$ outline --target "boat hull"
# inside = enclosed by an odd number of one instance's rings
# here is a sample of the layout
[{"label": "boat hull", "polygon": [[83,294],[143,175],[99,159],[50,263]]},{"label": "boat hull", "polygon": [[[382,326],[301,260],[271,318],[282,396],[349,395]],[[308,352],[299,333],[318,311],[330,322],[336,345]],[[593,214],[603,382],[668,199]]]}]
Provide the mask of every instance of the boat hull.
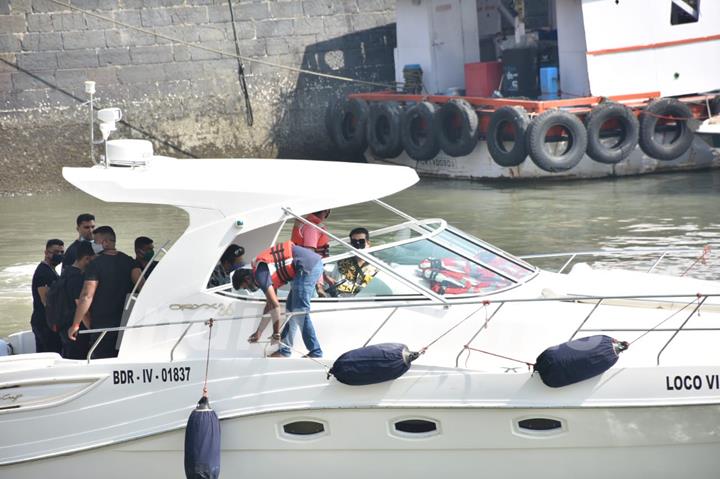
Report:
[{"label": "boat hull", "polygon": [[[460,477],[472,472],[495,478],[607,478],[610,473],[627,478],[626,471],[632,471],[632,477],[672,478],[686,477],[690,470],[694,479],[715,478],[720,465],[720,405],[696,405],[666,407],[624,408],[513,409],[509,408],[395,408],[306,410],[291,412],[270,413],[223,419],[221,471],[227,476],[263,478],[276,476],[290,470],[295,478],[384,477],[400,474],[421,478]],[[104,478],[149,477],[183,477],[183,447],[184,433],[182,429],[114,445],[0,468],[0,476],[31,479],[49,477],[77,477],[77,471],[96,471]],[[404,418],[426,418],[439,421],[437,433],[414,438],[393,431],[394,422]],[[328,424],[326,432],[317,437],[288,437],[282,430],[282,424],[300,417]],[[518,419],[534,417],[556,418],[564,424],[556,433],[524,432],[517,428]]]},{"label": "boat hull", "polygon": [[577,166],[566,172],[552,173],[540,169],[528,157],[521,165],[514,167],[501,167],[494,162],[488,150],[486,141],[479,140],[474,150],[469,155],[457,158],[449,156],[442,152],[427,162],[416,162],[404,152],[395,158],[385,159],[377,157],[368,150],[364,154],[369,163],[402,165],[415,168],[420,176],[462,179],[535,179],[541,178],[558,179],[578,179],[629,176],[652,173],[699,170],[720,167],[720,152],[708,146],[706,142],[699,138],[695,138],[690,149],[678,159],[670,161],[661,161],[646,156],[638,146],[626,160],[614,165],[610,165],[597,162],[585,155]]}]

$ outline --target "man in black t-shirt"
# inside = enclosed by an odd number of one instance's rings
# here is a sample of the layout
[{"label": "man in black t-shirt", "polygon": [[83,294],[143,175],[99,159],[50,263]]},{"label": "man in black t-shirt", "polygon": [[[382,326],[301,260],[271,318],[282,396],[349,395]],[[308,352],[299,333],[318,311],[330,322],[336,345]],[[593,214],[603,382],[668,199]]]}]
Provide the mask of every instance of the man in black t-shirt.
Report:
[{"label": "man in black t-shirt", "polygon": [[51,239],[47,241],[43,260],[37,267],[33,275],[32,282],[33,311],[31,318],[31,325],[35,338],[36,352],[61,352],[61,345],[58,333],[50,330],[46,318],[45,308],[47,293],[50,287],[59,277],[54,269],[63,261],[64,243],[58,239]]},{"label": "man in black t-shirt", "polygon": [[[74,318],[74,314],[77,302],[83,287],[84,281],[84,271],[90,263],[95,257],[91,242],[80,242],[76,250],[77,256],[75,262],[64,270],[61,275],[66,281],[65,288],[65,292],[68,296],[69,302],[73,307],[72,309],[73,315],[69,319],[70,323]],[[71,324],[67,324],[60,330],[60,336],[62,344],[62,357],[70,359],[85,359],[89,350],[90,344],[90,339],[88,334],[81,334],[77,336],[75,341],[70,340],[67,335],[67,329]],[[86,329],[81,322],[80,330]]]},{"label": "man in black t-shirt", "polygon": [[[78,330],[84,318],[87,322],[86,313],[90,313],[90,325],[86,322],[85,326],[92,329],[116,327],[120,326],[126,296],[132,289],[134,284],[139,281],[142,287],[141,271],[136,265],[133,259],[115,248],[116,238],[114,231],[110,226],[101,226],[93,231],[94,239],[96,247],[102,247],[102,252],[88,266],[85,271],[83,287],[78,302],[73,323],[68,330],[67,335],[72,340],[76,340]],[[93,354],[94,359],[101,358],[116,357],[118,352],[116,348],[117,332],[109,332],[98,345]],[[91,334],[91,344],[99,337],[100,333]]]},{"label": "man in black t-shirt", "polygon": [[66,250],[62,265],[62,273],[68,267],[74,263],[76,259],[77,247],[83,242],[93,242],[93,231],[95,227],[95,218],[92,214],[86,213],[78,216],[76,220],[76,227],[79,236]]}]

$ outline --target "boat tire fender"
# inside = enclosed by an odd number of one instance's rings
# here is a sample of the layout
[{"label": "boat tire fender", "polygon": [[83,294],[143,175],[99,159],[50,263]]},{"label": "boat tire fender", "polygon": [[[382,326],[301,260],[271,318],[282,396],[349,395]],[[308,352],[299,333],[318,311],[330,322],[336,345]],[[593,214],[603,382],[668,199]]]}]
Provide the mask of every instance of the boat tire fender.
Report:
[{"label": "boat tire fender", "polygon": [[405,109],[401,115],[400,132],[402,145],[408,156],[417,161],[428,161],[435,157],[440,151],[440,147],[435,126],[436,113],[439,106],[429,102],[419,102]]},{"label": "boat tire fender", "polygon": [[478,116],[474,109],[467,101],[460,99],[453,99],[441,106],[437,113],[437,119],[436,123],[438,140],[441,148],[447,155],[454,157],[464,156],[470,154],[474,149],[477,143],[479,127],[479,121]]},{"label": "boat tire fender", "polygon": [[355,98],[351,98],[341,100],[335,104],[331,104],[327,111],[326,118],[326,128],[331,139],[335,146],[344,153],[362,153],[367,147],[366,131],[369,114],[369,108],[367,102],[363,100]]},{"label": "boat tire fender", "polygon": [[421,355],[417,352],[409,351],[406,345],[399,343],[380,343],[359,348],[344,353],[336,359],[327,375],[328,380],[332,375],[340,382],[347,385],[356,386],[375,384],[396,379],[408,371],[413,361]]},{"label": "boat tire fender", "polygon": [[401,108],[399,102],[378,102],[372,104],[370,107],[369,117],[367,125],[367,143],[372,153],[376,156],[382,158],[394,158],[401,154],[403,150],[401,139],[400,129]]},{"label": "boat tire fender", "polygon": [[713,116],[720,115],[720,95],[718,95],[709,101],[710,115]]},{"label": "boat tire fender", "polygon": [[[663,161],[670,161],[678,158],[688,151],[693,141],[693,133],[689,126],[688,121],[693,116],[689,107],[683,103],[673,98],[660,98],[649,103],[642,113],[640,119],[639,143],[643,152],[652,158]],[[658,141],[655,134],[656,126],[663,116],[677,118],[677,132],[671,142],[665,143]]]},{"label": "boat tire fender", "polygon": [[[515,106],[503,106],[497,110],[491,115],[487,135],[487,144],[489,152],[493,159],[499,166],[506,167],[510,167],[517,166],[524,162],[527,156],[527,151],[525,138],[528,126],[530,122],[527,112],[523,107]],[[515,137],[513,148],[506,149],[503,144],[503,135],[507,126],[513,126]]]},{"label": "boat tire fender", "polygon": [[[568,171],[577,165],[582,159],[585,153],[587,145],[587,133],[583,124],[576,115],[563,110],[553,109],[536,116],[529,124],[527,134],[527,148],[532,161],[542,170],[553,173]],[[561,127],[568,133],[567,148],[561,154],[557,155],[547,150],[545,146],[547,133],[554,127]]]},{"label": "boat tire fender", "polygon": [[[638,143],[639,131],[639,122],[631,109],[619,103],[609,102],[596,105],[585,118],[585,125],[587,132],[587,155],[597,162],[605,164],[616,164],[626,159],[634,150]],[[616,144],[608,146],[601,141],[602,126],[609,121],[616,121],[621,131],[620,139]]]}]

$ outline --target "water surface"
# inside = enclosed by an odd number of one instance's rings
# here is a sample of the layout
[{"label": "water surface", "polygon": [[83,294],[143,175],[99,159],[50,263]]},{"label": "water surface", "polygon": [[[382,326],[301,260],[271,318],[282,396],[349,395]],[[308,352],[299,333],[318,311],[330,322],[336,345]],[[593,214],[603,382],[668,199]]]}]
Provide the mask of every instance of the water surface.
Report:
[{"label": "water surface", "polygon": [[[713,250],[707,262],[695,264],[687,275],[716,280],[720,278],[720,171],[714,171],[586,181],[519,183],[479,183],[445,180],[423,180],[417,185],[385,200],[417,218],[439,217],[510,252],[520,255],[538,253],[597,250],[624,250],[666,248],[692,248],[698,251],[708,244]],[[187,225],[187,214],[177,209],[165,206],[104,203],[81,192],[68,192],[44,196],[10,197],[0,199],[0,336],[29,327],[31,309],[30,283],[32,274],[43,253],[45,240],[58,236],[68,244],[76,237],[74,222],[77,214],[87,212],[95,214],[98,225],[108,224],[114,227],[118,236],[118,249],[132,255],[132,241],[139,235],[151,236],[157,244],[177,239]],[[398,222],[397,217],[373,207],[355,206],[333,211],[329,223],[331,231],[343,236],[354,226],[381,226],[388,220]],[[693,264],[696,254],[687,253],[663,262],[663,271],[680,274]],[[622,264],[633,269],[647,269],[654,261],[650,258]],[[363,188],[349,180],[347,189]],[[612,263],[602,258],[601,263]]]}]

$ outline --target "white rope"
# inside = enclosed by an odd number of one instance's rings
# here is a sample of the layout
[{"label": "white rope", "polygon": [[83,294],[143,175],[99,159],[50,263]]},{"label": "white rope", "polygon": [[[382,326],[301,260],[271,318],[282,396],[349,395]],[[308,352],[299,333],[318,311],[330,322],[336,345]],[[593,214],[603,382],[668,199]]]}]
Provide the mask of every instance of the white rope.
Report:
[{"label": "white rope", "polygon": [[212,48],[188,42],[143,28],[132,25],[110,18],[92,12],[57,0],[48,0],[51,2],[68,9],[73,10],[92,17],[142,33],[154,36],[171,42],[228,57],[280,69],[331,79],[384,88],[395,88],[396,84],[380,83],[367,81],[336,75],[313,71],[249,57],[237,54],[230,53]]}]

